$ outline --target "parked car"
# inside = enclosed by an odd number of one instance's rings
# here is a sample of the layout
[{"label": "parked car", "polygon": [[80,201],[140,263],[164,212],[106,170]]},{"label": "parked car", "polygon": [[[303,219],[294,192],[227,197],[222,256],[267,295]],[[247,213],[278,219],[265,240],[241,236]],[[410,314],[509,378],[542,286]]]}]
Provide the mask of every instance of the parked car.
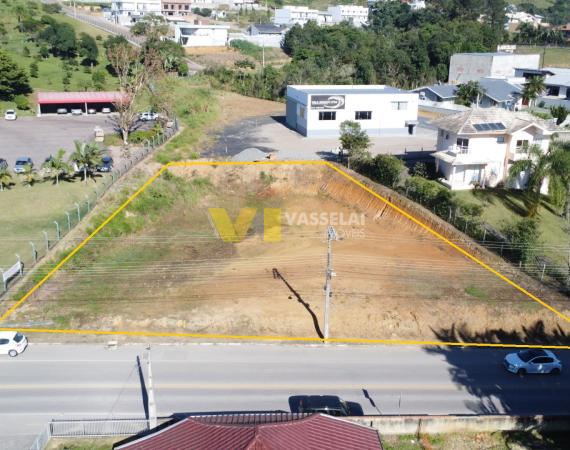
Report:
[{"label": "parked car", "polygon": [[79,108],[73,108],[75,109],[71,109],[71,114],[74,115],[83,115],[83,110]]},{"label": "parked car", "polygon": [[346,402],[337,396],[329,395],[300,395],[298,396],[293,396],[289,398],[289,404],[292,413],[321,413],[339,417],[346,416],[356,416],[363,415],[362,407],[358,403]]},{"label": "parked car", "polygon": [[67,114],[67,112],[68,112],[66,108],[59,108],[56,110],[57,114],[61,115],[63,114]]},{"label": "parked car", "polygon": [[91,115],[92,114],[96,114],[97,111],[95,111],[97,110],[93,108],[89,108],[87,111],[87,113]]},{"label": "parked car", "polygon": [[33,168],[33,162],[31,158],[29,157],[21,157],[16,160],[14,168],[14,173],[22,173],[25,171],[25,167],[28,165]]},{"label": "parked car", "polygon": [[0,169],[6,169],[8,168],[8,164],[6,160],[1,158],[0,159]]},{"label": "parked car", "polygon": [[6,110],[4,116],[5,120],[13,121],[17,119],[17,114],[15,110],[9,109],[10,110]]},{"label": "parked car", "polygon": [[504,367],[510,372],[520,375],[524,375],[528,373],[545,374],[560,374],[562,370],[562,363],[552,351],[539,349],[526,349],[521,351],[508,354],[504,359]]},{"label": "parked car", "polygon": [[102,157],[102,161],[100,165],[97,165],[96,170],[99,172],[109,172],[112,170],[113,166],[113,159],[110,155],[106,155]]},{"label": "parked car", "polygon": [[23,352],[26,348],[28,344],[27,338],[23,334],[19,332],[13,331],[0,331],[0,354],[6,354],[13,358]]},{"label": "parked car", "polygon": [[139,118],[142,121],[153,121],[159,118],[158,114],[151,111],[147,111],[147,112],[140,113]]},{"label": "parked car", "polygon": [[111,108],[105,107],[100,111],[104,114],[108,114],[111,113]]}]

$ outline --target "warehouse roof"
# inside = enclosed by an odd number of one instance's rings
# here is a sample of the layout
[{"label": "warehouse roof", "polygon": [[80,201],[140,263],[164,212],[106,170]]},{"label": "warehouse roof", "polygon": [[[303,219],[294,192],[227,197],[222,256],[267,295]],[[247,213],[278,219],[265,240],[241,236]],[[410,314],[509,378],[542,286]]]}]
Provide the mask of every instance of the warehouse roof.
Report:
[{"label": "warehouse roof", "polygon": [[321,95],[336,94],[344,95],[353,94],[382,94],[405,93],[409,92],[400,89],[385,85],[291,85],[287,87],[307,94],[316,95],[323,94]]},{"label": "warehouse roof", "polygon": [[[247,414],[243,415],[195,416],[183,420],[147,436],[115,447],[118,450],[153,450],[158,449],[181,450],[217,450],[221,449],[244,450],[248,449],[265,450],[382,450],[380,439],[376,429],[321,414],[315,414],[305,417],[292,414]],[[251,415],[255,420],[250,420]]]},{"label": "warehouse roof", "polygon": [[78,103],[114,103],[121,100],[121,92],[91,92],[87,91],[85,92],[39,92],[37,95],[37,100],[38,104],[55,104]]}]

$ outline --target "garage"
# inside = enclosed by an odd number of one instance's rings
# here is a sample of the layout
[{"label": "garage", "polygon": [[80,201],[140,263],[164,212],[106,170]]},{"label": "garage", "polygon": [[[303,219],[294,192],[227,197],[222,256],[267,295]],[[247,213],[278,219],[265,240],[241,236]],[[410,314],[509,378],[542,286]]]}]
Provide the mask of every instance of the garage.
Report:
[{"label": "garage", "polygon": [[112,112],[116,110],[115,103],[119,102],[121,98],[121,92],[94,92],[87,91],[83,92],[41,92],[37,94],[37,115],[40,116],[44,114],[59,114],[69,113],[73,110],[81,111],[81,114],[86,114],[92,109],[91,113],[101,113],[105,108],[105,112]]}]

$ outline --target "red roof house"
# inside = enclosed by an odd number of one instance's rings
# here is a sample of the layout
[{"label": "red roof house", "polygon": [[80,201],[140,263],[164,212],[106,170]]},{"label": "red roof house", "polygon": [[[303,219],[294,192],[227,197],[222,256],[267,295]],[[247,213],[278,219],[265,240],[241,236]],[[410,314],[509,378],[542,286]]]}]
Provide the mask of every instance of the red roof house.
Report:
[{"label": "red roof house", "polygon": [[304,416],[264,414],[263,415],[247,414],[245,415],[218,415],[189,417],[148,435],[122,444],[115,444],[114,450],[327,450],[383,450],[377,430],[334,417],[321,414],[315,414]]}]

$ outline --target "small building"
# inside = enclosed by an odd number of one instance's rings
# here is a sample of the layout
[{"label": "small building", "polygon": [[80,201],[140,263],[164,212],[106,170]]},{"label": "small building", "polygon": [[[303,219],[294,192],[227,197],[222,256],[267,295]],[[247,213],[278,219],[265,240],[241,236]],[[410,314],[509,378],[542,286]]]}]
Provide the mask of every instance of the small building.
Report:
[{"label": "small building", "polygon": [[162,10],[161,0],[133,0],[127,1],[117,0],[113,0],[111,4],[111,20],[119,25],[130,26],[143,17],[150,14],[160,15]]},{"label": "small building", "polygon": [[95,112],[102,112],[103,108],[107,108],[111,111],[115,111],[115,104],[121,101],[122,96],[120,92],[39,92],[37,95],[37,115],[48,114],[54,114],[63,109],[67,110],[68,114],[73,109],[81,109],[83,114],[87,114],[91,109]]},{"label": "small building", "polygon": [[228,25],[184,24],[179,23],[174,27],[175,35],[174,40],[179,43],[184,47],[202,47],[225,46],[228,40],[228,32],[230,28]]},{"label": "small building", "polygon": [[312,21],[319,25],[329,25],[333,23],[332,19],[332,15],[328,12],[319,11],[315,9],[311,9],[306,6],[294,6],[288,5],[275,10],[275,14],[273,22],[276,25],[292,26],[296,24],[303,26]]},{"label": "small building", "polygon": [[[499,107],[511,110],[519,110],[522,106],[522,88],[520,85],[511,83],[506,79],[482,78],[483,79],[477,80],[484,91],[479,100],[478,106],[482,108],[495,107]],[[427,100],[440,103],[442,106],[453,104],[457,96],[458,85],[446,84],[436,84],[431,86],[427,86],[415,89],[413,92],[418,92],[421,100]]]},{"label": "small building", "polygon": [[286,124],[306,137],[335,137],[339,135],[340,124],[346,120],[356,121],[371,136],[391,135],[395,134],[406,135],[415,133],[415,128],[418,123],[418,94],[383,85],[293,85],[287,87],[286,110]]},{"label": "small building", "polygon": [[546,90],[538,99],[536,103],[539,104],[544,103],[544,107],[559,106],[563,106],[570,110],[570,68],[565,68],[550,67],[540,69],[516,68],[516,75],[524,78],[528,80],[533,77],[543,77]]},{"label": "small building", "polygon": [[348,22],[357,27],[368,24],[369,9],[365,7],[356,5],[338,5],[336,6],[329,6],[327,12],[331,15],[332,23],[337,24],[344,22]]},{"label": "small building", "polygon": [[[498,183],[507,181],[509,168],[515,160],[528,158],[526,150],[531,144],[539,145],[543,152],[547,152],[552,135],[560,129],[554,123],[540,119],[526,112],[513,112],[500,108],[488,108],[484,109],[474,109],[433,120],[432,124],[438,127],[437,150],[433,155],[436,161],[436,170],[442,175],[441,182],[453,190],[461,190],[470,189],[476,186],[487,187],[495,187]],[[515,188],[525,187],[527,175],[523,174],[511,185]]]},{"label": "small building", "polygon": [[306,415],[279,413],[268,413],[266,414],[236,414],[193,416],[179,421],[139,438],[130,439],[123,443],[119,442],[114,446],[114,450],[156,450],[160,449],[177,450],[210,450],[214,449],[243,450],[297,450],[316,449],[339,450],[382,450],[382,445],[377,431],[369,427],[335,417],[321,414]]},{"label": "small building", "polygon": [[514,77],[516,67],[525,67],[533,69],[539,69],[540,65],[540,54],[530,54],[526,55],[501,52],[494,53],[460,53],[452,55],[450,62],[448,82],[452,84],[459,84],[478,80],[485,77],[504,78]]}]

